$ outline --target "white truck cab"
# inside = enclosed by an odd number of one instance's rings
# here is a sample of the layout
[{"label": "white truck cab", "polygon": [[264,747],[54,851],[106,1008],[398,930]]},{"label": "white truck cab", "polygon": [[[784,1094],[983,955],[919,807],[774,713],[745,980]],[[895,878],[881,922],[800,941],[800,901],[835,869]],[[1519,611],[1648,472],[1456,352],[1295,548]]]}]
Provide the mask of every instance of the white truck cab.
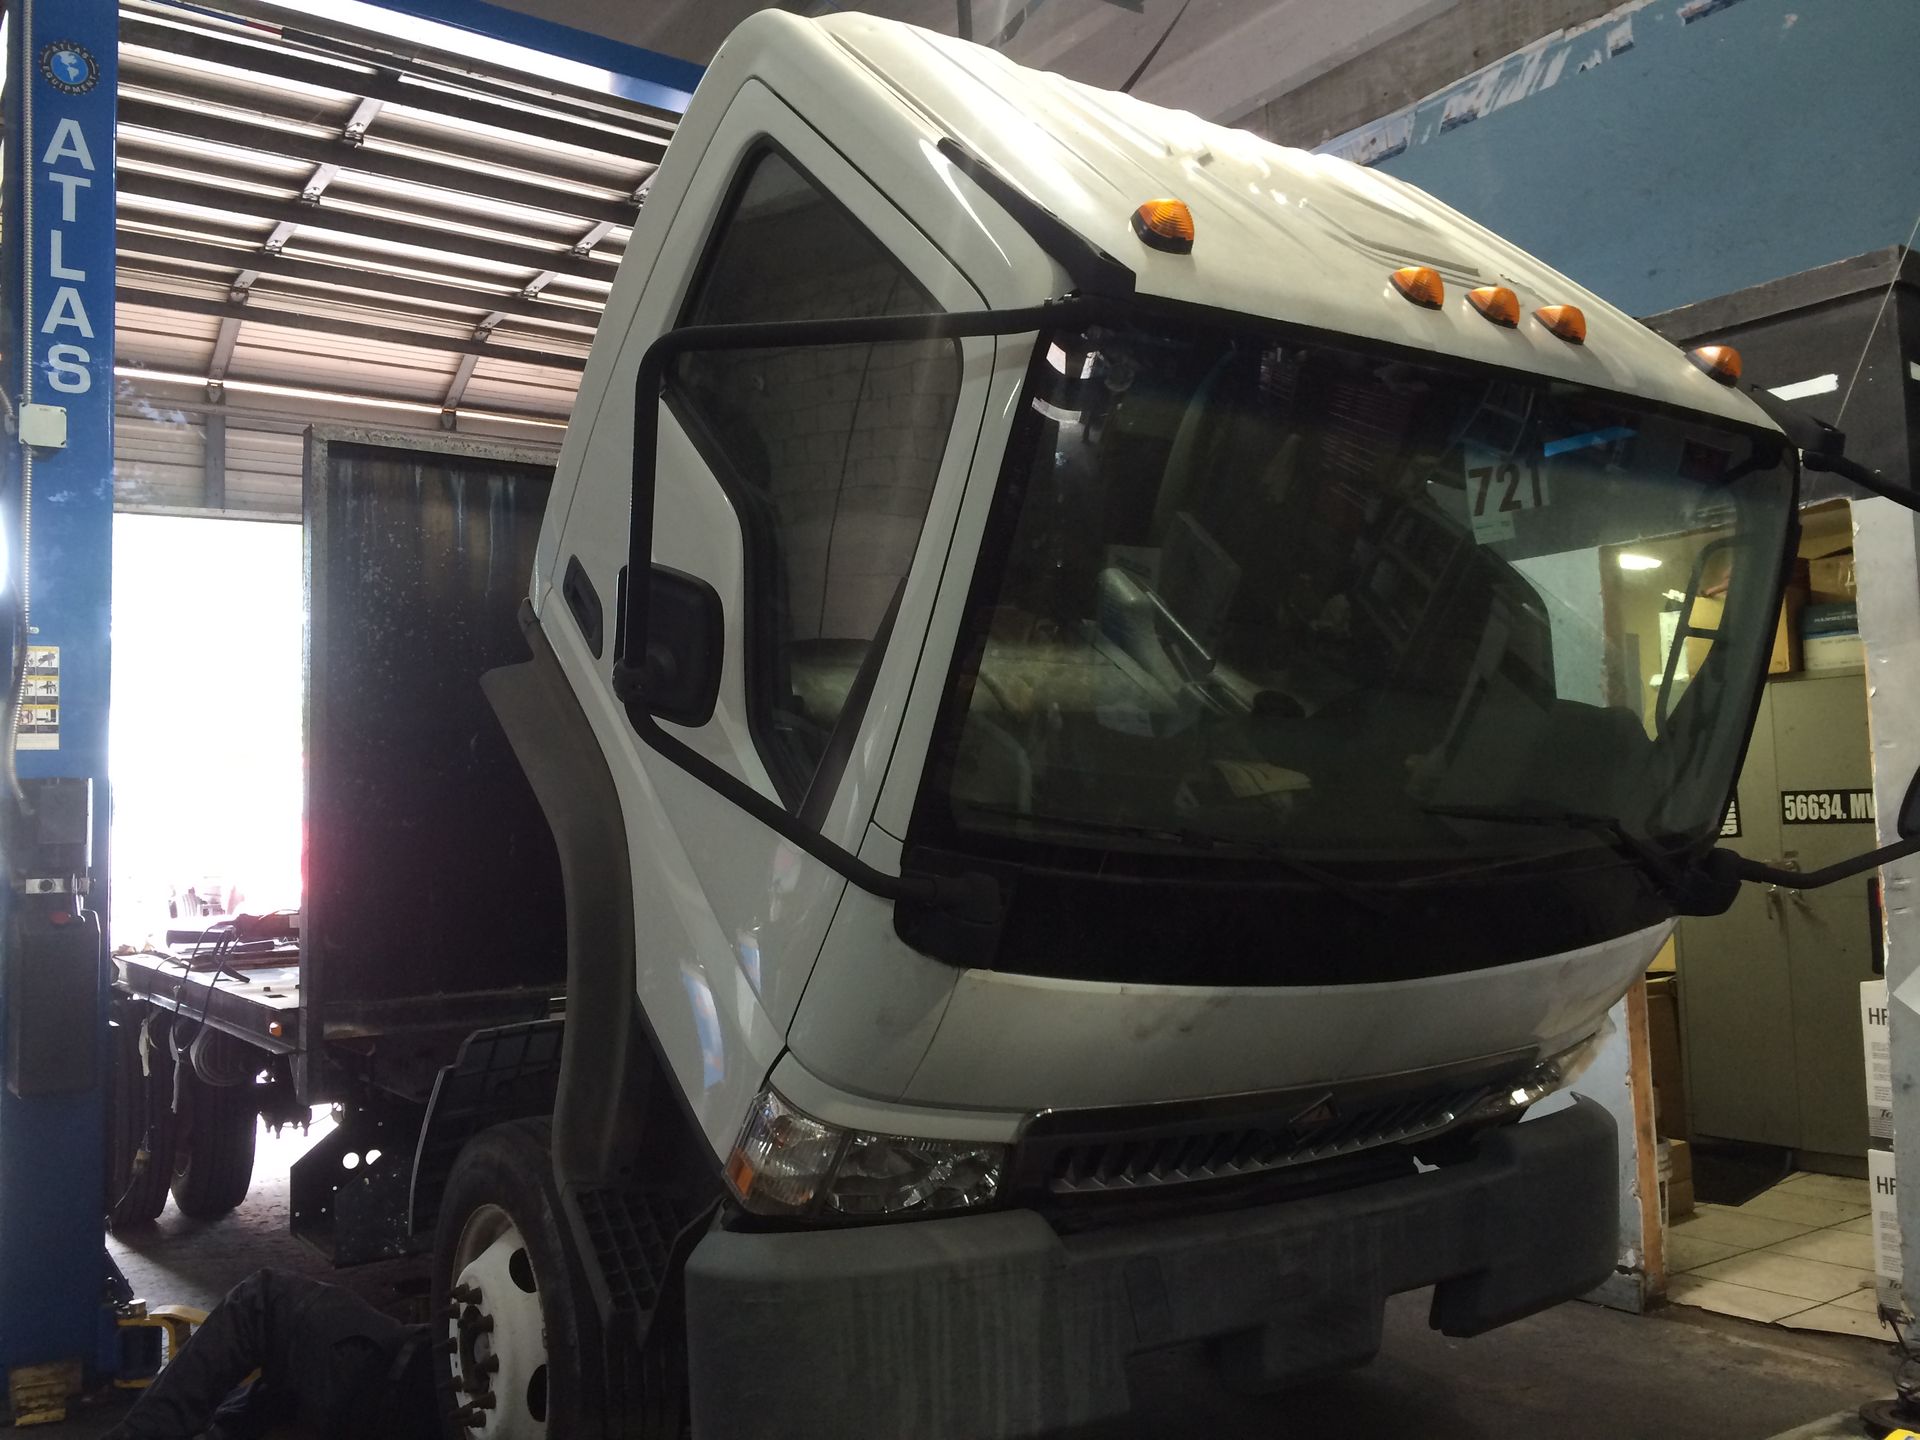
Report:
[{"label": "white truck cab", "polygon": [[[1468,1335],[1586,1291],[1612,1272],[1616,1228],[1612,1123],[1591,1103],[1513,1124],[1575,1073],[1605,1017],[1685,909],[1707,907],[1680,862],[1710,849],[1745,747],[1793,534],[1796,452],[1751,400],[1565,277],[1393,178],[1013,65],[992,52],[885,20],[761,13],[716,56],[659,172],[606,309],[556,476],[529,597],[530,664],[489,676],[489,693],[553,826],[567,880],[571,973],[549,1176],[503,1181],[513,1155],[549,1164],[542,1133],[456,1171],[441,1216],[440,1277],[473,1430],[488,1435],[654,1433],[689,1379],[697,1435],[1030,1435],[1124,1412],[1126,1360],[1143,1349],[1203,1344],[1228,1381],[1265,1387],[1372,1355],[1388,1294],[1435,1284],[1434,1323]],[[518,1245],[541,1283],[503,1301],[499,1276]]]}]

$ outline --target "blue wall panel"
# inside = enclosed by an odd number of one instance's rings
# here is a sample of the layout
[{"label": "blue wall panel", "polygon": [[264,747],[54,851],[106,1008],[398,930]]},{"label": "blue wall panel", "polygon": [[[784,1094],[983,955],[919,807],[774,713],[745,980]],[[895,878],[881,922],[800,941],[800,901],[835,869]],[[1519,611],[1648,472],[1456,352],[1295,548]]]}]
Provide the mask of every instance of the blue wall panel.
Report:
[{"label": "blue wall panel", "polygon": [[1619,52],[1610,54],[1606,25],[1565,46],[1566,60],[1512,76],[1500,103],[1461,123],[1469,81],[1414,108],[1405,147],[1378,167],[1428,190],[1634,314],[1649,314],[1905,240],[1920,212],[1920,6],[1913,0],[1738,0],[1725,4],[1655,0],[1619,19],[1631,30]]},{"label": "blue wall panel", "polygon": [[479,35],[607,70],[613,91],[628,99],[677,114],[683,114],[705,67],[697,64],[480,0],[373,0],[384,8],[461,28]]}]

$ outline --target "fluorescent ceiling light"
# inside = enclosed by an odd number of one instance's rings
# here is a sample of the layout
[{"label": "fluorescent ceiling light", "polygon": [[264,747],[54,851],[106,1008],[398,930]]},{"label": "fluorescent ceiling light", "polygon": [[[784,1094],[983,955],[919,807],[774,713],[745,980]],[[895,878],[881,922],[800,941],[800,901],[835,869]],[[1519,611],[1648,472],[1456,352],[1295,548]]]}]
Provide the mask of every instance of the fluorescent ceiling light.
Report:
[{"label": "fluorescent ceiling light", "polygon": [[1831,393],[1838,389],[1838,373],[1829,373],[1824,375],[1771,388],[1769,393],[1782,400],[1793,400]]},{"label": "fluorescent ceiling light", "polygon": [[1635,552],[1620,552],[1616,557],[1617,565],[1623,570],[1633,572],[1659,569],[1663,562],[1655,557]]}]

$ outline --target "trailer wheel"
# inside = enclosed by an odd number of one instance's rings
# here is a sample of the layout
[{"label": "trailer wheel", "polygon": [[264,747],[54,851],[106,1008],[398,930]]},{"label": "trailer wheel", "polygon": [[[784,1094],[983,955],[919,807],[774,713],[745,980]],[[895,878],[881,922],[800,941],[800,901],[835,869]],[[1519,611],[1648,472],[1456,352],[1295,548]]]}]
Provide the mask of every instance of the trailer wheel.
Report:
[{"label": "trailer wheel", "polygon": [[256,1088],[252,1082],[211,1087],[189,1072],[184,1078],[186,1131],[176,1141],[171,1193],[181,1212],[195,1219],[216,1219],[234,1209],[245,1200],[251,1184],[258,1124]]},{"label": "trailer wheel", "polygon": [[598,1387],[582,1342],[578,1307],[591,1303],[581,1266],[571,1249],[553,1176],[550,1125],[546,1119],[523,1119],[495,1126],[469,1140],[451,1170],[438,1215],[433,1276],[435,1304],[451,1342],[451,1366],[439,1372],[446,1409],[453,1418],[452,1434],[498,1440],[540,1440],[586,1434]]},{"label": "trailer wheel", "polygon": [[149,1224],[162,1212],[173,1175],[177,1125],[172,1109],[173,1063],[166,1045],[164,1021],[156,1021],[144,1072],[140,1050],[141,1028],[148,1014],[144,1006],[117,1003],[113,1017],[107,1146],[105,1211],[109,1229],[116,1234]]}]

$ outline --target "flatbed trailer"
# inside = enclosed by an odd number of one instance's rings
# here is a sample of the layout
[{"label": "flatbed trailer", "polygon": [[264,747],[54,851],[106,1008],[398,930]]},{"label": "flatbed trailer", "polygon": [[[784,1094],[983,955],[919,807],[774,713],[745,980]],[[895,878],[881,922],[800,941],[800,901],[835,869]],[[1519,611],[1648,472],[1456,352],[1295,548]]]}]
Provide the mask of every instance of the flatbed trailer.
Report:
[{"label": "flatbed trailer", "polygon": [[[222,956],[220,916],[197,941],[115,956],[117,1018],[124,1040],[109,1199],[119,1223],[149,1219],[198,1148],[217,1147],[221,1183],[187,1202],[214,1212],[245,1193],[244,1108],[283,1122],[331,1105],[341,1123],[295,1167],[295,1231],[344,1264],[413,1249],[405,1176],[442,1072],[452,1070],[470,1036],[549,1022],[565,985],[565,943],[557,863],[544,818],[476,682],[481,672],[525,654],[518,623],[552,472],[552,452],[504,442],[318,427],[307,438],[304,495],[306,600],[306,900],[297,939],[262,955]],[[218,1055],[256,1067],[246,1089],[212,1087],[195,1067],[183,1105],[140,1093],[139,1036],[148,1037],[147,1071],[171,1071],[175,1048],[206,1030],[230,1042]],[[337,1202],[341,1189],[386,1194],[379,1204]],[[141,1149],[149,1156],[135,1194],[126,1194]],[[363,1158],[375,1150],[394,1157],[386,1174]]]}]

